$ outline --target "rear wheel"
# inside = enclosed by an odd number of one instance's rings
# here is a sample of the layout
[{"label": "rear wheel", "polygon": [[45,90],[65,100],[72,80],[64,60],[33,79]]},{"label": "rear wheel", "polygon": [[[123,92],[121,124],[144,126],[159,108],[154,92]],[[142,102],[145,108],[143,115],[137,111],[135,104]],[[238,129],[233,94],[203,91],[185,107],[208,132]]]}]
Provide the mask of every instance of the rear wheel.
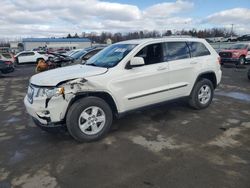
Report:
[{"label": "rear wheel", "polygon": [[212,82],[209,80],[204,78],[200,80],[195,84],[195,85],[190,96],[189,101],[190,106],[196,109],[202,109],[207,108],[210,104],[213,98],[214,92],[214,88]]},{"label": "rear wheel", "polygon": [[100,98],[96,97],[88,97],[81,99],[74,103],[70,108],[66,118],[66,122],[69,133],[71,134],[73,138],[80,142],[84,142],[84,141],[88,142],[98,140],[102,138],[107,134],[110,129],[113,120],[113,116],[112,111],[110,107],[105,101]]}]

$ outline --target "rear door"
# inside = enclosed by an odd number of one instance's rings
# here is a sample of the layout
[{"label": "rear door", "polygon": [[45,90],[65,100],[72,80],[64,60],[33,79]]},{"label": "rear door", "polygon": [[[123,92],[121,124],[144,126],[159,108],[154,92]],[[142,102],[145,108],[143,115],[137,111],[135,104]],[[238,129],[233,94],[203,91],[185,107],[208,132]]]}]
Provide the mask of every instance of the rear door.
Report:
[{"label": "rear door", "polygon": [[197,76],[200,72],[204,72],[208,69],[210,65],[212,65],[213,60],[208,49],[207,49],[203,43],[199,42],[166,42],[165,45],[165,50],[166,58],[169,64],[169,69],[170,71],[169,76],[169,80],[171,88],[173,88],[169,93],[173,98],[185,96],[188,96],[190,93],[196,80]]},{"label": "rear door", "polygon": [[197,62],[192,60],[191,57],[188,45],[185,41],[179,41],[177,42],[168,42],[164,43],[164,55],[165,61],[167,61],[169,65],[169,85],[170,87],[169,94],[171,98],[175,98],[187,95],[187,94],[190,90],[192,86],[192,83],[194,79],[194,66],[195,66]]},{"label": "rear door", "polygon": [[36,56],[34,52],[28,52],[26,56],[26,62],[36,62],[36,60],[38,56]]}]

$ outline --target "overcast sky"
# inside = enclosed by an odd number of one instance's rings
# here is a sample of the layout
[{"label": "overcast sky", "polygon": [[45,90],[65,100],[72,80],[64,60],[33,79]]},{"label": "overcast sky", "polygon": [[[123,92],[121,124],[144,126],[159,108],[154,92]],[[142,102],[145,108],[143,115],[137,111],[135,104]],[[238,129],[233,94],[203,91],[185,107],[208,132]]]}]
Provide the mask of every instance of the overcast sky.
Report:
[{"label": "overcast sky", "polygon": [[37,37],[66,36],[68,32],[72,34],[77,33],[96,31],[95,32],[105,31],[116,32],[124,32],[138,30],[164,30],[169,29],[173,30],[194,28],[199,29],[219,27],[231,28],[231,24],[234,24],[235,31],[240,34],[250,33],[250,0],[166,0],[108,0],[104,1],[98,0],[0,0],[0,38],[33,37]]}]

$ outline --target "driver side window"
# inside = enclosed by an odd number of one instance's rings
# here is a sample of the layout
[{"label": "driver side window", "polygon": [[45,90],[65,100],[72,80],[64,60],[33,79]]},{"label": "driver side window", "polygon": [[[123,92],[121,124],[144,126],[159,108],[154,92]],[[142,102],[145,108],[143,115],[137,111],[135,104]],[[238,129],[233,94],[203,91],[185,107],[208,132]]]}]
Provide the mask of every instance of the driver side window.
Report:
[{"label": "driver side window", "polygon": [[142,57],[144,59],[145,65],[147,65],[159,63],[163,62],[163,56],[162,43],[157,43],[155,44],[151,44],[145,47],[138,52],[135,57]]}]

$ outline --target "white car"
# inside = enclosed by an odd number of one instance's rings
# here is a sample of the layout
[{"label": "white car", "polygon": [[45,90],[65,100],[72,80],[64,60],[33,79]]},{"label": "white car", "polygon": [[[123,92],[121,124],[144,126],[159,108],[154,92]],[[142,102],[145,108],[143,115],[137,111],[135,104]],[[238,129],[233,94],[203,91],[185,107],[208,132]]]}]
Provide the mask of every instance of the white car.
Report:
[{"label": "white car", "polygon": [[8,53],[0,53],[0,60],[5,61],[12,61],[10,62],[14,63],[14,56],[12,54]]},{"label": "white car", "polygon": [[87,61],[85,65],[77,65],[53,70],[38,74],[31,77],[27,94],[24,100],[27,111],[33,118],[35,123],[39,126],[48,131],[65,122],[70,134],[78,141],[93,141],[101,138],[109,131],[114,117],[118,117],[127,112],[147,106],[157,104],[166,101],[183,97],[187,97],[191,106],[197,109],[202,109],[209,106],[213,98],[214,90],[220,82],[222,73],[220,63],[220,58],[214,49],[204,39],[188,38],[162,38],[158,39],[132,40],[114,44],[102,50]]},{"label": "white car", "polygon": [[15,57],[17,64],[28,63],[35,63],[35,62],[37,63],[40,59],[47,60],[49,57],[45,54],[43,53],[45,52],[29,51],[22,51],[15,55]]},{"label": "white car", "polygon": [[71,56],[74,54],[75,54],[83,49],[75,49],[70,51],[69,51],[64,54],[64,55]]}]

